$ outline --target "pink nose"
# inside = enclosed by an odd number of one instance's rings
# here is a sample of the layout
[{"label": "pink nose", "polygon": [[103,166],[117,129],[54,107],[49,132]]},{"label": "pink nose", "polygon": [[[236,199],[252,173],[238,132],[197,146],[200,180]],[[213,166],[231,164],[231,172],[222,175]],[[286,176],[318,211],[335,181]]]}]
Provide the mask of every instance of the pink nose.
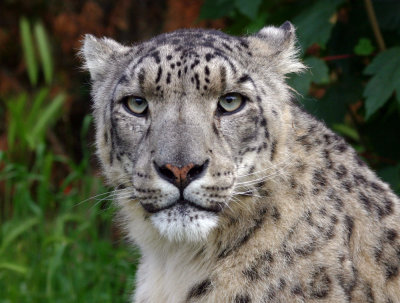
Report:
[{"label": "pink nose", "polygon": [[203,164],[199,165],[192,163],[182,166],[176,166],[170,163],[163,165],[158,165],[154,162],[155,169],[159,176],[165,180],[173,184],[182,190],[191,182],[196,179],[201,177],[207,169],[209,160],[206,160]]},{"label": "pink nose", "polygon": [[174,166],[171,164],[166,164],[165,167],[172,172],[176,179],[175,182],[178,184],[184,184],[188,182],[187,178],[189,171],[195,166],[193,165],[195,164],[191,163],[187,165],[182,167],[178,167]]}]

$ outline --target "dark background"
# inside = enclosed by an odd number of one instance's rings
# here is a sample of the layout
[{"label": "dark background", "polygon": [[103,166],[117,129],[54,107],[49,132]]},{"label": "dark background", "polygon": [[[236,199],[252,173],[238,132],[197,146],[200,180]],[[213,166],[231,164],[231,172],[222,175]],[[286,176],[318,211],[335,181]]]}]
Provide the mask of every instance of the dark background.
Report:
[{"label": "dark background", "polygon": [[84,33],[111,37],[126,44],[145,40],[157,34],[185,27],[203,27],[220,29],[232,34],[250,34],[269,24],[279,25],[288,19],[296,25],[304,62],[310,67],[309,71],[299,76],[291,76],[289,81],[298,92],[299,101],[309,111],[323,120],[338,133],[343,136],[394,190],[400,192],[400,1],[394,0],[209,0],[201,1],[187,0],[47,1],[43,0],[21,1],[4,0],[0,4],[0,267],[0,302],[126,302],[132,289],[138,253],[127,246],[117,225],[113,223],[112,190],[104,186],[93,151],[93,126],[90,114],[89,75],[80,69],[81,63],[77,55]]}]

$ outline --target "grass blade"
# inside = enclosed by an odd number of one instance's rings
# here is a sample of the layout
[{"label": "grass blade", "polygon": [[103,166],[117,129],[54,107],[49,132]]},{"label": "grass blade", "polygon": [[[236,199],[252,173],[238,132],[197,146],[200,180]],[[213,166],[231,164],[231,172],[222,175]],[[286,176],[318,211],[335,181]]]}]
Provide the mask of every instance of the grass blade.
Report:
[{"label": "grass blade", "polygon": [[51,84],[53,75],[53,65],[50,47],[44,27],[42,23],[36,23],[34,27],[34,32],[36,40],[38,45],[38,49],[42,65],[45,80],[46,84]]},{"label": "grass blade", "polygon": [[29,130],[31,130],[41,115],[40,111],[42,107],[41,107],[44,102],[46,99],[49,93],[49,89],[47,88],[41,88],[36,94],[34,98],[33,99],[32,106],[28,114],[27,124],[29,128]]},{"label": "grass blade", "polygon": [[38,70],[37,63],[35,57],[34,47],[29,23],[25,17],[20,18],[20,32],[23,50],[24,56],[26,62],[29,79],[32,85],[36,86],[38,79]]},{"label": "grass blade", "polygon": [[52,259],[50,260],[49,265],[47,272],[46,279],[46,294],[49,299],[52,299],[53,295],[53,285],[54,275],[57,269],[62,263],[62,259],[65,249],[68,245],[65,243],[61,243],[55,248],[55,252]]},{"label": "grass blade", "polygon": [[32,150],[36,144],[40,141],[39,137],[43,135],[44,132],[51,122],[55,117],[62,106],[66,96],[62,92],[53,99],[49,105],[45,108],[41,114],[39,119],[38,119],[36,124],[32,130],[30,137],[31,139],[29,143]]},{"label": "grass blade", "polygon": [[0,270],[4,269],[16,272],[24,275],[27,274],[28,270],[29,269],[25,267],[17,264],[2,262],[4,263],[0,263]]},{"label": "grass blade", "polygon": [[19,135],[23,132],[25,128],[25,124],[21,123],[22,115],[22,110],[26,107],[27,99],[27,93],[23,93],[11,100],[7,100],[7,109],[9,110],[11,119],[8,123],[7,139],[9,148],[11,150],[13,150],[15,141],[16,141]]},{"label": "grass blade", "polygon": [[8,246],[8,245],[20,235],[26,231],[30,230],[32,227],[40,222],[39,218],[35,217],[27,220],[23,223],[9,231],[4,235],[3,240],[1,244],[0,251],[0,255]]}]

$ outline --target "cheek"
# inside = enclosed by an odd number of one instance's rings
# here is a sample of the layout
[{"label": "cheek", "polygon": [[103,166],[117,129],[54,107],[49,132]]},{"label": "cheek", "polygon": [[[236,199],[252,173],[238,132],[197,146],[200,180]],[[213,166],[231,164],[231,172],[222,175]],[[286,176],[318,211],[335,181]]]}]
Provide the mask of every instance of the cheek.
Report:
[{"label": "cheek", "polygon": [[124,119],[119,119],[117,124],[116,130],[114,133],[115,140],[115,144],[122,149],[127,150],[136,150],[142,142],[144,138],[146,133],[147,127],[144,123],[138,123],[133,119],[126,118]]},{"label": "cheek", "polygon": [[113,153],[114,165],[120,165],[124,171],[132,171],[132,168],[138,160],[143,147],[146,143],[145,137],[146,137],[147,126],[143,124],[137,124],[135,120],[128,117],[117,118],[112,125],[115,126],[110,130],[111,138],[109,145]]},{"label": "cheek", "polygon": [[240,154],[241,151],[252,146],[254,142],[256,142],[258,138],[259,129],[258,124],[258,111],[255,109],[251,109],[240,115],[234,115],[221,118],[221,130],[224,137],[231,146],[232,150],[236,151],[235,154]]}]

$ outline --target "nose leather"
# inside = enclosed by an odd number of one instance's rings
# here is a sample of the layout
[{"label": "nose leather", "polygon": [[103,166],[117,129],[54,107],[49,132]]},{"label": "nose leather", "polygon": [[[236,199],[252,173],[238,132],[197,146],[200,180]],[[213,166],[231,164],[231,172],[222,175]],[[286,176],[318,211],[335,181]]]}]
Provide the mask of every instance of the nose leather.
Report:
[{"label": "nose leather", "polygon": [[173,166],[172,164],[166,164],[165,167],[169,169],[174,175],[176,179],[176,183],[182,186],[182,185],[186,184],[188,180],[187,179],[188,173],[194,166],[194,164],[193,163],[189,163],[189,164],[182,167]]},{"label": "nose leather", "polygon": [[206,160],[200,165],[195,164],[195,162],[186,162],[189,163],[182,166],[175,165],[170,162],[163,165],[158,165],[154,160],[154,166],[156,171],[160,177],[176,186],[182,191],[183,191],[186,186],[195,179],[200,178],[204,174],[207,169],[209,160]]}]

